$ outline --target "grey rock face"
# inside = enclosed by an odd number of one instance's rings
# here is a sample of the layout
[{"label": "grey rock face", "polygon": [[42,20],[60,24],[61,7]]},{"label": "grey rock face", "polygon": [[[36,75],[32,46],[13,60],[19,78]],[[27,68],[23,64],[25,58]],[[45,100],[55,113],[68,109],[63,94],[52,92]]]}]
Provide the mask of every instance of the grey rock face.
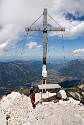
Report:
[{"label": "grey rock face", "polygon": [[[8,124],[9,125],[84,125],[84,107],[80,102],[75,100],[71,98],[70,97],[68,101],[59,100],[59,102],[55,103],[52,101],[50,102],[46,101],[41,104],[37,102],[40,100],[40,94],[38,93],[36,93],[36,102],[37,104],[35,109],[33,109],[30,100],[30,98],[24,95],[22,95],[19,93],[14,92],[9,95],[3,98],[0,102],[0,125],[6,125],[7,122]],[[43,98],[51,97],[55,94],[53,93],[48,93],[48,96],[47,93],[44,93],[43,96]],[[6,120],[6,116],[8,115],[8,117]]]}]

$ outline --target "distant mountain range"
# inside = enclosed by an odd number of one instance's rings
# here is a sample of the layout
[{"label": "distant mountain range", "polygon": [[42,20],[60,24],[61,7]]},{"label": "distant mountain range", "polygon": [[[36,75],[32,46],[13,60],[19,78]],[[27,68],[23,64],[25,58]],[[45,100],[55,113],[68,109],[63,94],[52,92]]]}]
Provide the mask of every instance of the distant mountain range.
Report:
[{"label": "distant mountain range", "polygon": [[[36,61],[30,60],[32,61],[23,61],[7,62],[1,62],[0,65],[0,86],[8,84],[11,84],[12,82],[12,86],[14,84],[20,84],[28,82],[33,82],[37,80],[40,80],[42,77],[42,62],[40,61]],[[70,76],[74,78],[70,80],[72,80],[76,79],[77,80],[82,80],[83,82],[84,76],[84,60],[73,60],[69,62],[64,66],[62,65],[64,64],[59,64],[51,63],[53,64],[48,63],[47,66],[47,70],[50,69],[54,69],[57,73],[58,71],[60,75],[66,77],[70,77]]]},{"label": "distant mountain range", "polygon": [[42,63],[39,61],[30,61],[26,62],[20,61],[16,61],[14,62],[0,63],[0,85],[2,85],[10,83],[16,84],[15,83],[17,84],[27,82],[31,82],[37,80],[35,79],[40,79],[41,77],[41,71],[42,65],[41,67]]},{"label": "distant mountain range", "polygon": [[59,84],[63,87],[65,87],[65,89],[68,95],[74,98],[75,99],[80,100],[84,105],[84,60],[80,60],[76,59],[77,60],[73,60],[68,63],[66,63],[68,64],[59,70],[59,71],[62,76],[67,77],[71,77],[75,80],[67,80],[63,82],[62,82]]},{"label": "distant mountain range", "polygon": [[[41,80],[42,78],[42,61],[35,61],[31,60],[29,61],[22,61],[6,62],[1,62],[0,65],[0,86],[10,84],[12,84],[12,86],[16,84],[17,85],[25,83],[28,83],[33,82],[37,80]],[[61,66],[58,64],[52,64],[48,63],[47,66],[47,70],[49,69],[53,69],[58,70]]]},{"label": "distant mountain range", "polygon": [[80,60],[76,59],[77,60],[73,60],[68,63],[66,63],[68,64],[59,70],[61,74],[61,75],[66,76],[72,76],[76,78],[81,80],[84,79],[84,60]]},{"label": "distant mountain range", "polygon": [[[6,62],[1,62],[0,65],[0,95],[5,93],[5,94],[24,86],[25,88],[30,85],[28,84],[32,82],[38,81],[38,84],[40,80],[41,82],[42,76],[42,61],[36,61],[30,60],[32,61],[22,61]],[[60,82],[59,84],[63,87],[67,88],[68,87],[67,91],[68,89],[70,90],[69,92],[73,91],[68,88],[70,88],[75,86],[75,89],[73,90],[78,90],[79,92],[79,89],[77,89],[80,82],[80,85],[84,83],[84,60],[73,60],[69,62],[66,65],[64,64],[48,63],[47,66],[47,70],[50,70],[48,71],[53,74],[51,75],[54,77],[58,77],[58,79],[59,81],[61,77],[59,76],[62,76],[62,78],[65,78],[65,81]],[[83,90],[84,89],[80,89],[81,96],[83,94],[84,94],[83,92],[82,94]],[[54,74],[55,72],[56,70],[56,74]],[[84,97],[80,97],[80,98],[84,98]],[[51,72],[50,71],[53,71]],[[70,78],[72,79],[69,79]]]}]

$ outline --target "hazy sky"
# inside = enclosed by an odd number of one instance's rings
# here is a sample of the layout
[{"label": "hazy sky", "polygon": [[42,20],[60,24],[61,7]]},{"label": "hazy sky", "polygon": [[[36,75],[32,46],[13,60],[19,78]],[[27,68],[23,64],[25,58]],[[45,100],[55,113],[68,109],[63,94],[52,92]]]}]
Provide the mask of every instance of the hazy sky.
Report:
[{"label": "hazy sky", "polygon": [[[67,58],[79,58],[84,59],[84,11],[84,0],[0,0],[0,59],[6,58],[15,59],[17,58],[20,59],[42,58],[42,46],[43,44],[42,37],[43,39],[42,32],[29,32],[28,36],[26,37],[25,27],[29,27],[40,15],[42,15],[44,7],[45,8],[47,8],[49,16],[50,15],[58,23],[63,27],[65,27],[66,32],[49,32],[48,35],[48,50],[47,57],[56,58],[63,58],[64,56]],[[48,26],[57,27],[59,26],[48,16]],[[43,21],[43,17],[42,17],[32,26],[37,27],[42,27]],[[62,37],[63,34],[63,39]]]}]

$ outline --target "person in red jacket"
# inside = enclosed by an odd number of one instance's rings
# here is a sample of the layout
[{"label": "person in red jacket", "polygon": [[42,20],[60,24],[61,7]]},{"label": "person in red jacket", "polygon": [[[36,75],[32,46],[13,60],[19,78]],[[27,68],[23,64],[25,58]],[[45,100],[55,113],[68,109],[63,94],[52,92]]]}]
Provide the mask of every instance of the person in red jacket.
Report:
[{"label": "person in red jacket", "polygon": [[30,93],[30,97],[33,109],[34,107],[35,109],[35,87],[34,83],[31,83]]}]

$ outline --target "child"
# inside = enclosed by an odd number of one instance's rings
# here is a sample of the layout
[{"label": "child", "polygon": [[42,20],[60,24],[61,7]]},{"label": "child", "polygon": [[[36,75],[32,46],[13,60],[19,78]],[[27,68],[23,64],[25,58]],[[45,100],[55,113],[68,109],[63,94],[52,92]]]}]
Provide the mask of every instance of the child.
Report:
[{"label": "child", "polygon": [[35,101],[35,87],[34,83],[31,83],[30,93],[30,97],[33,109],[34,107],[35,109],[35,103],[34,105]]}]

